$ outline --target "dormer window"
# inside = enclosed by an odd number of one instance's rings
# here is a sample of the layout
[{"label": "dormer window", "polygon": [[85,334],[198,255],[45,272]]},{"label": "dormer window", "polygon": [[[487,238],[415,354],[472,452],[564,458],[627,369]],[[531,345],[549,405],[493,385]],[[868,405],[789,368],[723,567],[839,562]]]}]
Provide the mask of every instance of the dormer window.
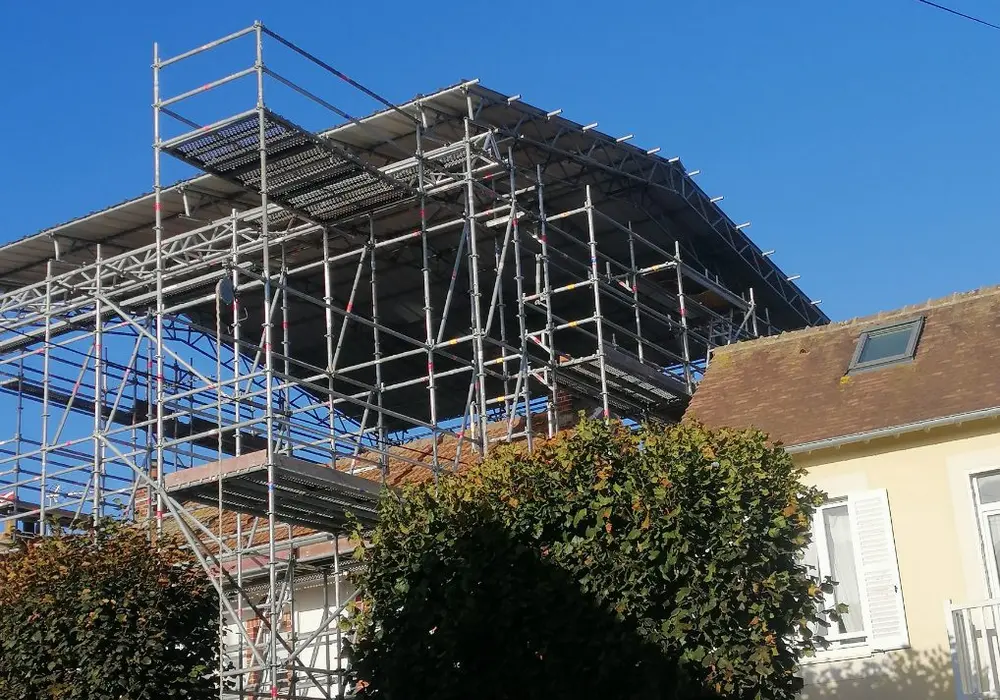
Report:
[{"label": "dormer window", "polygon": [[877,368],[909,361],[913,359],[923,324],[924,318],[919,318],[876,328],[863,332],[858,341],[855,352],[848,369],[848,372]]}]

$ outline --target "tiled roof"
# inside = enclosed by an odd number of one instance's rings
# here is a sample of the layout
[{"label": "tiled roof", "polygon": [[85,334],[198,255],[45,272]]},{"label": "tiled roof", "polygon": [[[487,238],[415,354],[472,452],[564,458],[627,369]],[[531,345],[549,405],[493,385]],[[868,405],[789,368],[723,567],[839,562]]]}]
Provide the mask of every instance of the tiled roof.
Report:
[{"label": "tiled roof", "polygon": [[[389,448],[387,456],[386,484],[394,487],[412,483],[421,483],[434,478],[430,467],[434,458],[433,438],[429,436]],[[442,433],[437,436],[437,459],[443,470],[462,472],[480,462],[480,456],[471,442],[458,440],[453,433]],[[376,481],[381,479],[381,469],[375,465],[382,459],[380,453],[362,452],[357,459],[343,458],[337,460],[336,468]],[[487,424],[487,433],[491,446],[506,441],[508,428],[506,420]],[[546,427],[544,414],[533,417],[533,432],[540,433],[539,429]],[[509,432],[515,435],[524,431],[524,418],[516,418]]]},{"label": "tiled roof", "polygon": [[[686,413],[709,426],[758,427],[788,446],[871,432],[1000,406],[1000,287],[991,287],[871,316],[750,341],[717,349]],[[925,321],[913,361],[865,371],[846,373],[860,336],[866,330],[923,316]]]}]

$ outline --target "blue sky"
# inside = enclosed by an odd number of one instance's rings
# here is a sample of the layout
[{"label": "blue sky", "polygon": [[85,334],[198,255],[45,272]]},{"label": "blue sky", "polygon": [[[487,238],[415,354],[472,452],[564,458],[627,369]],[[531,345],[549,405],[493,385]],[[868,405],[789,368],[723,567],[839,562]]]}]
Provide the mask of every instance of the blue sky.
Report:
[{"label": "blue sky", "polygon": [[[835,320],[1000,282],[1000,222],[994,203],[1000,190],[1000,93],[997,88],[1000,34],[909,0],[841,0],[823,3],[783,1],[615,2],[456,3],[228,2],[113,3],[91,2],[10,2],[3,8],[5,38],[0,47],[0,240],[10,240],[149,190],[152,184],[151,47],[154,39],[171,55],[260,20],[396,102],[470,77],[581,122],[597,121],[606,133],[636,134],[636,143],[681,156],[710,195],[725,195],[724,207],[735,220],[753,222],[748,232],[764,249],[776,248],[776,259]],[[953,7],[1000,22],[1000,4],[990,0],[953,0]]]}]

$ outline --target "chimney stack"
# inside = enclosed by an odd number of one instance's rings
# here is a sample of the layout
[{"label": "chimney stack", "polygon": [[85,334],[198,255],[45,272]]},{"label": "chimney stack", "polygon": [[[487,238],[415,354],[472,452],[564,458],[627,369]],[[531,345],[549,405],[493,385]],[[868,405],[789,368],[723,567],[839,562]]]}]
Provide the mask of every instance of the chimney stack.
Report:
[{"label": "chimney stack", "polygon": [[[144,482],[140,482],[136,489],[135,495],[133,516],[136,523],[149,522],[155,514],[155,498],[153,490]],[[153,462],[149,467],[148,474],[149,478],[155,482],[158,477],[157,465]]]},{"label": "chimney stack", "polygon": [[591,415],[598,406],[598,402],[589,397],[581,396],[559,385],[556,391],[555,409],[556,429],[561,430],[571,429],[579,423],[581,410],[586,415]]}]

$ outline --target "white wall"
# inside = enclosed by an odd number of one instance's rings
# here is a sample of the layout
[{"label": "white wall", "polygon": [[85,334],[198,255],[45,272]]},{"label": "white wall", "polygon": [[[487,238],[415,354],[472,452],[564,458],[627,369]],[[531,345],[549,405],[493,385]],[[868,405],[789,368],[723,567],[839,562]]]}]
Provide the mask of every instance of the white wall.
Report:
[{"label": "white wall", "polygon": [[803,664],[801,673],[806,685],[803,697],[810,699],[831,697],[865,700],[896,698],[903,700],[956,698],[946,616],[947,602],[970,603],[988,598],[987,582],[970,481],[976,472],[1000,469],[1000,426],[994,421],[983,421],[963,427],[920,433],[806,455],[795,455],[795,461],[808,469],[807,481],[835,497],[869,489],[885,489],[888,494],[909,638],[909,648],[886,653],[864,649],[852,658],[825,658]]}]

